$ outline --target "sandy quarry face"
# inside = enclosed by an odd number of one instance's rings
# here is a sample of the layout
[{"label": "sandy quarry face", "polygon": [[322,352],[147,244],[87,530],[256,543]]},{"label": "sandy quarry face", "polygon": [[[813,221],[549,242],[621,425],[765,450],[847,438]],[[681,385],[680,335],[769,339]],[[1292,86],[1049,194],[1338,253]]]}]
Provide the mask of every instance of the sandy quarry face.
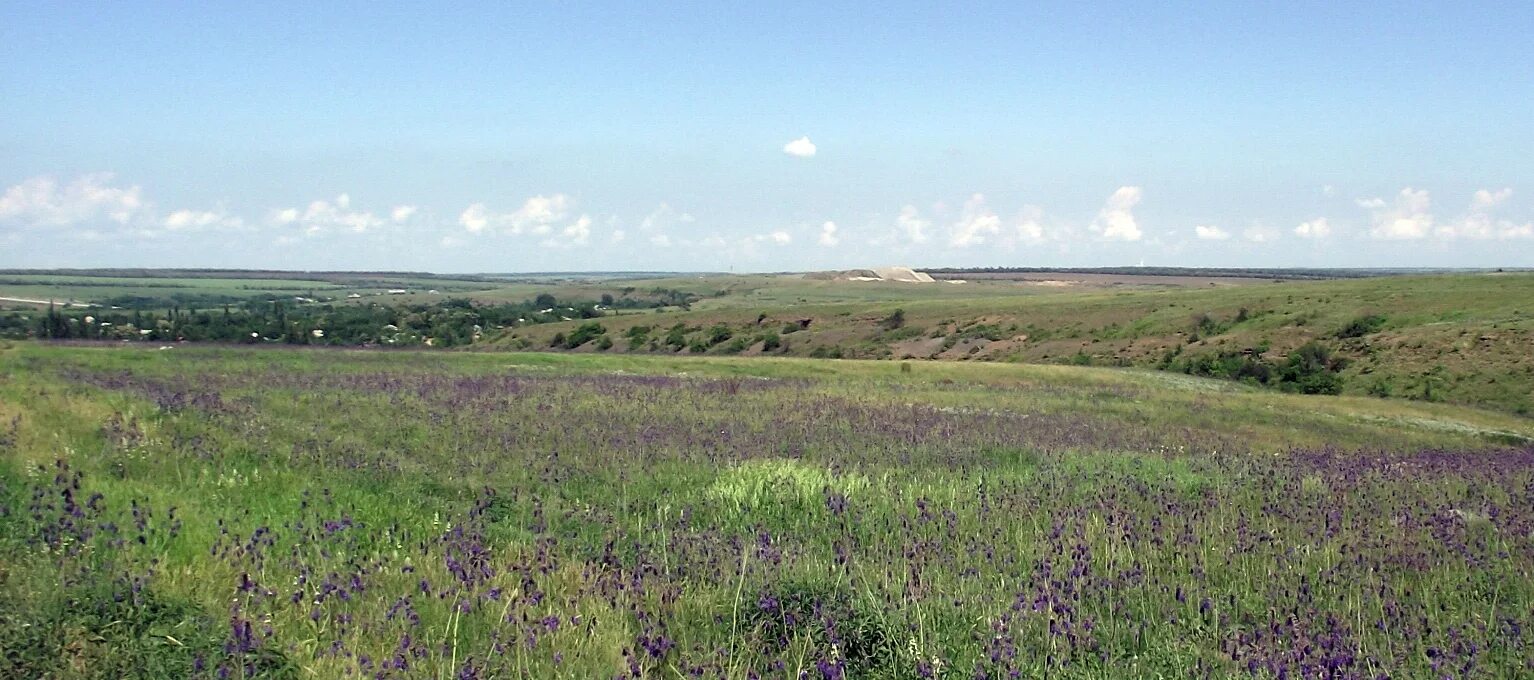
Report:
[{"label": "sandy quarry face", "polygon": [[802,276],[808,279],[848,281],[879,281],[921,283],[935,283],[935,279],[927,273],[916,271],[908,267],[893,266],[889,267],[865,268],[837,271],[810,272]]},{"label": "sandy quarry face", "polygon": [[919,272],[907,267],[882,267],[871,270],[882,280],[906,282],[929,283],[936,282],[931,276],[923,272]]}]

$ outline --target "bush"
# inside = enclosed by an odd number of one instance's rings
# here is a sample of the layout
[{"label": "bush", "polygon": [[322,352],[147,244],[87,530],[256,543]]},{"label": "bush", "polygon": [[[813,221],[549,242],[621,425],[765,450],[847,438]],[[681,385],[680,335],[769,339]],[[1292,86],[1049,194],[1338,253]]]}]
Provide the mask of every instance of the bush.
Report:
[{"label": "bush", "polygon": [[880,327],[887,331],[892,331],[901,328],[905,323],[905,315],[903,309],[897,308],[888,316],[881,320]]},{"label": "bush", "polygon": [[749,347],[751,343],[750,339],[744,336],[736,337],[724,346],[723,352],[730,354],[737,354],[743,351]]},{"label": "bush", "polygon": [[566,338],[563,346],[568,349],[573,349],[593,340],[600,336],[604,336],[606,329],[601,324],[594,322],[589,322],[581,325]]},{"label": "bush", "polygon": [[707,344],[711,347],[729,340],[732,336],[729,326],[721,323],[713,326],[708,330]]},{"label": "bush", "polygon": [[678,323],[670,328],[665,339],[664,344],[674,350],[679,350],[688,345],[687,335],[688,331],[684,324]]},{"label": "bush", "polygon": [[1371,314],[1358,317],[1352,320],[1335,334],[1337,338],[1342,339],[1357,338],[1374,333],[1381,329],[1386,321],[1386,316],[1375,314]]},{"label": "bush", "polygon": [[1322,344],[1312,341],[1290,353],[1285,364],[1278,369],[1279,387],[1284,390],[1309,394],[1340,394],[1342,386],[1342,378],[1338,373],[1346,364],[1341,358],[1334,358],[1330,349]]}]

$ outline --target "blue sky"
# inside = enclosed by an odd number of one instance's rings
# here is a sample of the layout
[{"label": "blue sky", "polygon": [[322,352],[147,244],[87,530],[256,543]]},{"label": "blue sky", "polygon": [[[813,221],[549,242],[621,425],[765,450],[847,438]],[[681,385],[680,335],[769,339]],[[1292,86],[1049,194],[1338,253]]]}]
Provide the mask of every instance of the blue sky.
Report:
[{"label": "blue sky", "polygon": [[185,266],[492,271],[597,269],[794,270],[875,265],[1534,266],[1534,5],[1483,3],[1063,4],[782,4],[753,8],[714,3],[513,4],[235,3],[35,3],[0,0],[0,266]]}]

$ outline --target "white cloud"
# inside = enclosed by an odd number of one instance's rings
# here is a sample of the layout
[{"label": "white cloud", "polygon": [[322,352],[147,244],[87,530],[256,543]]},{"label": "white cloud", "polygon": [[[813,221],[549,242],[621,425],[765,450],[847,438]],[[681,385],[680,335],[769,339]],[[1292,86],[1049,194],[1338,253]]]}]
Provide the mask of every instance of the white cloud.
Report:
[{"label": "white cloud", "polygon": [[1512,188],[1504,188],[1499,190],[1492,190],[1482,189],[1475,192],[1472,198],[1471,211],[1480,211],[1489,210],[1499,206],[1508,200],[1512,194]]},{"label": "white cloud", "polygon": [[296,225],[302,227],[305,236],[314,236],[333,230],[344,230],[356,233],[363,233],[369,230],[383,225],[385,220],[371,212],[351,209],[351,200],[349,194],[341,193],[333,201],[319,200],[312,201],[302,212],[295,208],[280,209],[273,211],[271,221],[279,225]]},{"label": "white cloud", "polygon": [[161,224],[166,229],[170,231],[185,231],[212,227],[225,228],[240,228],[245,224],[241,218],[228,215],[222,209],[210,211],[203,211],[183,209],[176,211],[165,217]]},{"label": "white cloud", "polygon": [[1331,232],[1331,227],[1326,217],[1320,217],[1313,220],[1307,221],[1300,224],[1294,228],[1293,232],[1301,238],[1310,239],[1323,239],[1328,237]]},{"label": "white cloud", "polygon": [[393,222],[400,223],[407,221],[418,212],[417,206],[411,205],[400,205],[394,207],[391,212],[391,219]]},{"label": "white cloud", "polygon": [[897,225],[904,238],[912,243],[924,243],[927,239],[926,229],[931,225],[930,221],[922,218],[918,209],[912,205],[907,205],[902,207],[897,219]]},{"label": "white cloud", "polygon": [[1043,217],[1043,210],[1039,206],[1031,205],[1024,205],[1015,226],[1017,237],[1021,240],[1031,242],[1042,241],[1045,235],[1044,228],[1041,222]]},{"label": "white cloud", "polygon": [[1141,201],[1144,192],[1140,187],[1124,186],[1116,190],[1109,198],[1090,228],[1095,233],[1107,240],[1138,241],[1143,236],[1132,212],[1133,208]]},{"label": "white cloud", "polygon": [[783,153],[797,157],[806,158],[815,156],[817,149],[816,145],[810,141],[809,137],[805,136],[787,143],[783,148]]},{"label": "white cloud", "polygon": [[1217,226],[1209,225],[1197,225],[1194,229],[1197,238],[1203,240],[1226,240],[1230,238],[1230,234],[1225,230]]},{"label": "white cloud", "polygon": [[550,196],[539,195],[528,198],[516,212],[502,217],[511,234],[519,234],[525,231],[537,234],[549,233],[555,223],[567,218],[570,201],[566,195],[557,193]]},{"label": "white cloud", "polygon": [[458,221],[467,230],[472,233],[480,233],[488,227],[490,221],[486,206],[482,203],[476,203],[471,205],[461,213]]},{"label": "white cloud", "polygon": [[549,195],[539,195],[528,198],[516,211],[508,213],[493,213],[482,202],[469,205],[460,215],[457,222],[469,232],[476,234],[492,231],[513,235],[528,234],[545,237],[541,243],[553,247],[584,245],[589,242],[592,220],[587,214],[573,215],[573,200],[564,194],[557,193]]},{"label": "white cloud", "polygon": [[670,238],[667,234],[656,234],[649,238],[650,243],[658,247],[666,248],[671,246],[672,242]]},{"label": "white cloud", "polygon": [[792,236],[786,231],[779,230],[766,234],[754,236],[754,240],[761,242],[769,242],[775,245],[789,245],[792,241]]},{"label": "white cloud", "polygon": [[820,233],[817,241],[819,245],[826,247],[834,247],[839,245],[841,238],[837,235],[838,227],[833,221],[827,221],[822,224]]},{"label": "white cloud", "polygon": [[621,229],[616,229],[611,233],[610,240],[614,243],[619,243],[625,240],[627,236],[626,230]]},{"label": "white cloud", "polygon": [[985,197],[979,193],[975,193],[964,204],[959,221],[951,226],[949,242],[951,246],[963,248],[984,243],[988,235],[999,234],[1001,227],[1001,219],[987,207]]},{"label": "white cloud", "polygon": [[29,227],[57,227],[88,226],[106,221],[122,226],[130,224],[149,210],[150,205],[144,200],[140,186],[114,186],[112,173],[95,173],[82,176],[64,186],[49,176],[34,177],[8,188],[0,198],[0,222],[13,222]]},{"label": "white cloud", "polygon": [[566,247],[586,245],[589,241],[592,219],[587,215],[582,214],[574,221],[562,228],[552,236],[544,239],[541,243],[547,247]]},{"label": "white cloud", "polygon": [[1267,227],[1259,226],[1253,226],[1244,230],[1242,236],[1247,241],[1255,243],[1265,243],[1277,240],[1280,236],[1278,230]]},{"label": "white cloud", "polygon": [[1359,206],[1372,211],[1372,225],[1370,234],[1373,238],[1387,240],[1406,240],[1424,238],[1432,230],[1434,219],[1430,212],[1431,202],[1427,190],[1415,190],[1409,187],[1401,190],[1392,204],[1382,199],[1375,198],[1357,201]]},{"label": "white cloud", "polygon": [[569,217],[571,202],[566,195],[557,193],[549,196],[539,195],[528,198],[518,210],[510,213],[499,214],[491,213],[483,202],[472,204],[459,215],[459,224],[472,233],[480,233],[492,227],[514,235],[525,233],[543,235],[551,233],[556,225]]},{"label": "white cloud", "polygon": [[1518,224],[1509,220],[1496,218],[1492,213],[1511,197],[1513,190],[1505,188],[1500,190],[1479,190],[1474,193],[1467,214],[1449,223],[1441,225],[1435,230],[1436,234],[1443,238],[1504,239],[1534,238],[1534,223]]}]

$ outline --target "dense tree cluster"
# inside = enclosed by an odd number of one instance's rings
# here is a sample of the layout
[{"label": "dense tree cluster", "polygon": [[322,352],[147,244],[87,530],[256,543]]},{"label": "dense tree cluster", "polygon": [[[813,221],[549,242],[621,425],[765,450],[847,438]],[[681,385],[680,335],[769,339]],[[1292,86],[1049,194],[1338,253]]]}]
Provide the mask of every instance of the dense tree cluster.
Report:
[{"label": "dense tree cluster", "polygon": [[406,304],[366,304],[320,303],[260,298],[214,307],[149,309],[63,308],[52,306],[45,310],[0,314],[0,337],[59,339],[171,341],[353,345],[428,345],[442,347],[472,343],[488,330],[524,325],[601,317],[613,310],[651,308],[692,302],[689,295],[669,290],[645,297],[603,295],[600,300],[561,301],[546,292],[529,301],[488,304],[460,298],[448,298],[439,302]]}]

